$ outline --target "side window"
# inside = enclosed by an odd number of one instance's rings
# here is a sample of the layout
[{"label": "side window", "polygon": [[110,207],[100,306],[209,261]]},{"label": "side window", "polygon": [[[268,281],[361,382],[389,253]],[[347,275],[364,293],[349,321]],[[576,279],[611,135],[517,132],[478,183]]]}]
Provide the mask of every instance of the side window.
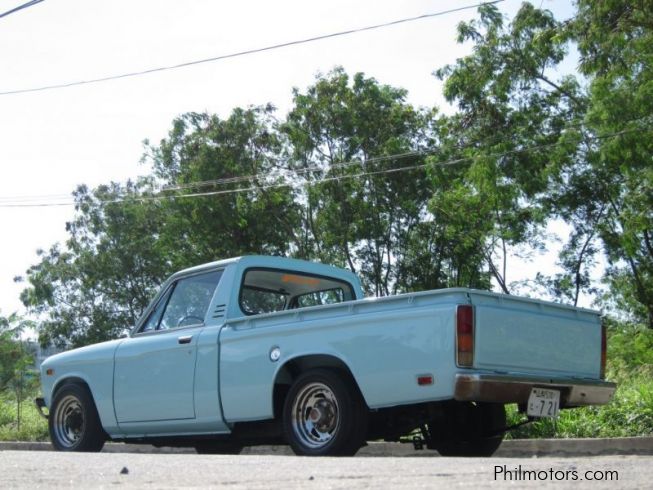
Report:
[{"label": "side window", "polygon": [[176,281],[167,293],[161,299],[140,331],[162,330],[202,324],[223,271],[213,271],[207,273],[199,274]]}]

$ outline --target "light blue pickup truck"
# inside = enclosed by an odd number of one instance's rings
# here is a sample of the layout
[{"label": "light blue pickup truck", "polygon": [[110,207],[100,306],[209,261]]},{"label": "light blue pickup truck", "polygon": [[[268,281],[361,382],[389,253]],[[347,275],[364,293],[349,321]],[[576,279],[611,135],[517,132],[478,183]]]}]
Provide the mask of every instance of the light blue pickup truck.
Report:
[{"label": "light blue pickup truck", "polygon": [[616,386],[604,380],[606,337],[598,312],[482,291],[457,288],[365,299],[358,278],[348,271],[321,264],[277,257],[245,256],[206,264],[176,273],[166,281],[128,337],[73,350],[47,358],[41,367],[43,397],[36,400],[40,409],[48,408],[49,431],[54,448],[65,451],[99,451],[107,440],[194,447],[201,453],[236,453],[249,444],[288,444],[299,455],[352,455],[369,440],[395,441],[407,435],[444,455],[489,456],[498,448],[507,429],[504,404],[517,403],[525,418],[556,417],[560,409],[610,402]]}]

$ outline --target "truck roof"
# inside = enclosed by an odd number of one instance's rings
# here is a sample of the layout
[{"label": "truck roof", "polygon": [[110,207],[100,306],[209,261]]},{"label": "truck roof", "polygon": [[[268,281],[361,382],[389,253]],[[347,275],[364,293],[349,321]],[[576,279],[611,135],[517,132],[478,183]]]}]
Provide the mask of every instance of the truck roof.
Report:
[{"label": "truck roof", "polygon": [[235,257],[203,264],[182,270],[173,275],[173,278],[179,275],[183,275],[192,272],[197,272],[218,267],[224,267],[234,264],[238,264],[242,270],[252,268],[288,269],[290,270],[341,279],[350,283],[360,290],[360,282],[357,276],[350,271],[337,267],[316,262],[276,256],[250,255]]}]

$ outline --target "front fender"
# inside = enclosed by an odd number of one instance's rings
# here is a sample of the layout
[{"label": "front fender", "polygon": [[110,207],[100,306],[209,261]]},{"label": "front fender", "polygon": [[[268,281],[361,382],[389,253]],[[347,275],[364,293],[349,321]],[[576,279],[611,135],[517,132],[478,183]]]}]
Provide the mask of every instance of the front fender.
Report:
[{"label": "front fender", "polygon": [[41,377],[44,400],[47,407],[51,408],[53,395],[59,387],[68,382],[83,383],[89,388],[97,409],[103,429],[110,434],[118,430],[113,404],[114,357],[116,349],[124,339],[119,340],[106,342],[68,351],[48,358],[41,366]]}]

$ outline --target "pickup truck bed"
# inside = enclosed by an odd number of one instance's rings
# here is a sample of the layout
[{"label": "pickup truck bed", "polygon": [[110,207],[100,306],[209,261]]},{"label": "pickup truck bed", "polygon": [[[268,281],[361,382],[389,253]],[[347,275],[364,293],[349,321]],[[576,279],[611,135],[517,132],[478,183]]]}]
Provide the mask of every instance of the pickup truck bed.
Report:
[{"label": "pickup truck bed", "polygon": [[[601,357],[601,322],[596,312],[533,300],[461,288],[392,296],[240,318],[228,321],[221,333],[221,388],[225,418],[233,422],[265,419],[273,416],[272,389],[280,373],[266,358],[256,356],[262,342],[279,345],[285,358],[292,359],[318,354],[333,356],[344,363],[357,381],[368,407],[374,409],[420,402],[456,398],[456,375],[467,376],[465,384],[480,384],[485,378],[469,378],[470,374],[495,375],[495,386],[499,378],[517,380],[521,386],[528,379],[539,379],[538,385],[556,379],[556,385],[589,384],[599,381]],[[474,365],[462,369],[456,365],[454,352],[456,307],[462,304],[472,304],[475,315]],[[434,384],[420,387],[414,380],[419,373],[433,374]],[[515,394],[504,400],[487,395],[475,401],[526,402]],[[583,404],[597,403],[591,396]],[[250,381],[245,387],[241,381],[244,376]],[[600,400],[607,401],[604,394]]]}]

